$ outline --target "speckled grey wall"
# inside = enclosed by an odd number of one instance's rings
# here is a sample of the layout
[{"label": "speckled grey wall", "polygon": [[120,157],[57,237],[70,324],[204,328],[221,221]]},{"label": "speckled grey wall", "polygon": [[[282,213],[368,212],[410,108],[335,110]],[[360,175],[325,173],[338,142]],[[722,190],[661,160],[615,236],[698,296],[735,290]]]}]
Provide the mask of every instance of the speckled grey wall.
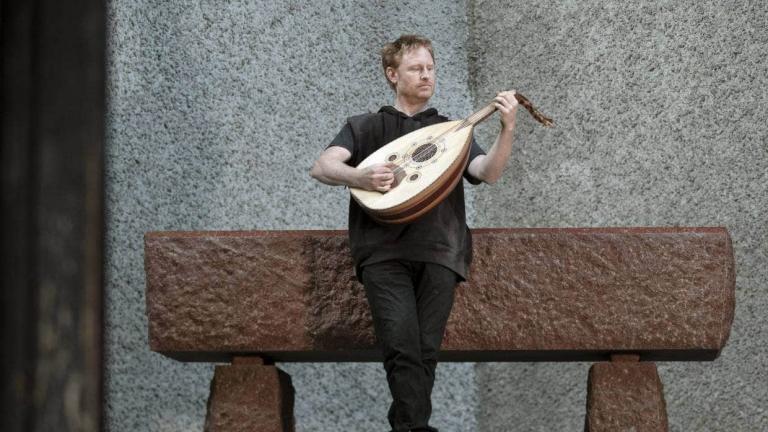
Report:
[{"label": "speckled grey wall", "polygon": [[[716,363],[660,364],[673,431],[761,430],[766,423],[766,359],[756,353],[765,344],[766,222],[768,151],[767,103],[768,7],[764,3],[671,1],[636,4],[621,2],[501,2],[497,1],[343,2],[160,2],[113,0],[109,8],[109,94],[107,166],[108,243],[107,282],[108,427],[114,431],[201,431],[212,365],[177,363],[147,351],[142,234],[149,230],[326,229],[346,227],[346,191],[317,184],[306,175],[310,164],[350,114],[373,110],[393,100],[377,66],[379,45],[403,32],[417,31],[434,38],[440,79],[434,105],[453,117],[462,116],[503,88],[518,88],[558,122],[555,129],[542,129],[521,111],[514,153],[504,178],[497,185],[468,188],[468,212],[471,226],[609,226],[726,225],[733,235],[737,261],[737,311],[730,343]],[[587,364],[514,364],[440,364],[435,399],[434,423],[443,431],[582,430]],[[378,364],[281,364],[292,375],[298,392],[296,412],[300,431],[385,430],[388,395],[383,371]],[[498,126],[494,117],[478,129],[479,142],[487,149]]]},{"label": "speckled grey wall", "polygon": [[[180,364],[148,351],[144,296],[143,232],[154,230],[329,229],[345,228],[348,194],[343,189],[320,185],[307,175],[310,165],[340,128],[346,116],[372,110],[394,101],[380,70],[378,52],[382,44],[406,32],[420,32],[434,39],[440,75],[434,105],[452,117],[466,115],[472,108],[467,76],[468,25],[465,2],[423,0],[402,2],[290,1],[112,1],[109,6],[109,51],[107,181],[107,380],[107,418],[110,431],[201,431],[212,364]],[[387,430],[388,389],[381,364],[281,364],[292,375],[298,394],[296,402],[297,431]],[[476,430],[474,368],[471,364],[445,364],[438,367],[434,414],[435,424],[445,431]]]},{"label": "speckled grey wall", "polygon": [[[481,187],[475,199],[476,224],[480,226],[548,227],[589,226],[727,226],[733,237],[737,266],[737,306],[731,339],[716,362],[659,364],[672,431],[768,431],[768,359],[765,355],[768,270],[766,210],[768,203],[768,124],[764,115],[768,109],[768,5],[762,1],[647,1],[643,2],[603,1],[526,2],[476,1],[470,5],[470,80],[476,105],[487,100],[502,87],[513,87],[525,94],[557,123],[555,130],[540,128],[526,113],[520,113],[514,154],[503,179],[492,187]],[[480,403],[479,423],[481,431],[582,431],[588,364],[484,364],[476,366]],[[496,128],[495,121],[478,130],[478,139],[488,142]]]}]

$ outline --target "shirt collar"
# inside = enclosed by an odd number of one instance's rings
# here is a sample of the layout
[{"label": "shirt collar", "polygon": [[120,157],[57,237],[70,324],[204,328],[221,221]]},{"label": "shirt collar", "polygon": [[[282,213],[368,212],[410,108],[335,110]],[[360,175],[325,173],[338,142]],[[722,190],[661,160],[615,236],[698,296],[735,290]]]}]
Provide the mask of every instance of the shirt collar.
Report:
[{"label": "shirt collar", "polygon": [[389,113],[394,115],[398,115],[403,118],[417,120],[419,120],[437,115],[438,111],[434,108],[429,108],[414,115],[415,116],[410,116],[398,110],[392,106],[384,106],[378,111]]}]

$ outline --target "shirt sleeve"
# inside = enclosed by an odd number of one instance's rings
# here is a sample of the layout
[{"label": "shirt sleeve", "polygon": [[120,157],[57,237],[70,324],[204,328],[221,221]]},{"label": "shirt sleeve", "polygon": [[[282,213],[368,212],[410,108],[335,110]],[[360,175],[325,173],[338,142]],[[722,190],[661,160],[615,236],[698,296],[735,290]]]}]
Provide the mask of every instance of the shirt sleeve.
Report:
[{"label": "shirt sleeve", "polygon": [[485,155],[486,153],[477,143],[473,133],[472,137],[472,141],[470,149],[469,154],[467,165],[464,171],[464,179],[465,177],[470,184],[477,185],[483,181],[471,175],[468,170],[469,165],[473,159],[480,155]]},{"label": "shirt sleeve", "polygon": [[356,147],[355,143],[354,136],[351,125],[347,121],[345,124],[336,136],[325,149],[329,148],[333,146],[337,146],[342,147],[348,150],[352,154],[351,158],[347,162],[347,164],[353,163],[355,161],[356,153]]}]

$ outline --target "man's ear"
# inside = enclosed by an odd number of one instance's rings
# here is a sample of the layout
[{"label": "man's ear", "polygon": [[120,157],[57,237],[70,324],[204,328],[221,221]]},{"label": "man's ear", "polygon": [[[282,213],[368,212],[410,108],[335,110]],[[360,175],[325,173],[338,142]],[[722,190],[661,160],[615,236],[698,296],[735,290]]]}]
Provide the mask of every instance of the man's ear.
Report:
[{"label": "man's ear", "polygon": [[386,76],[389,81],[393,84],[396,84],[398,78],[397,76],[397,72],[394,68],[390,66],[391,67],[387,67],[386,72]]}]

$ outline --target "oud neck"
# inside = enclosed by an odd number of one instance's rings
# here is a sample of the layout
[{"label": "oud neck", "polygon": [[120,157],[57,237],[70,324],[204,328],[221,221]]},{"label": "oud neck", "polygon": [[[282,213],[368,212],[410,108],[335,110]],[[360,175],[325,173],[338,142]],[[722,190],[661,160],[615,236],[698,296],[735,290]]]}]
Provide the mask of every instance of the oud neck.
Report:
[{"label": "oud neck", "polygon": [[484,107],[464,119],[463,123],[460,125],[463,127],[469,126],[473,127],[477,124],[481,122],[491,115],[496,109],[494,103],[490,103]]}]

